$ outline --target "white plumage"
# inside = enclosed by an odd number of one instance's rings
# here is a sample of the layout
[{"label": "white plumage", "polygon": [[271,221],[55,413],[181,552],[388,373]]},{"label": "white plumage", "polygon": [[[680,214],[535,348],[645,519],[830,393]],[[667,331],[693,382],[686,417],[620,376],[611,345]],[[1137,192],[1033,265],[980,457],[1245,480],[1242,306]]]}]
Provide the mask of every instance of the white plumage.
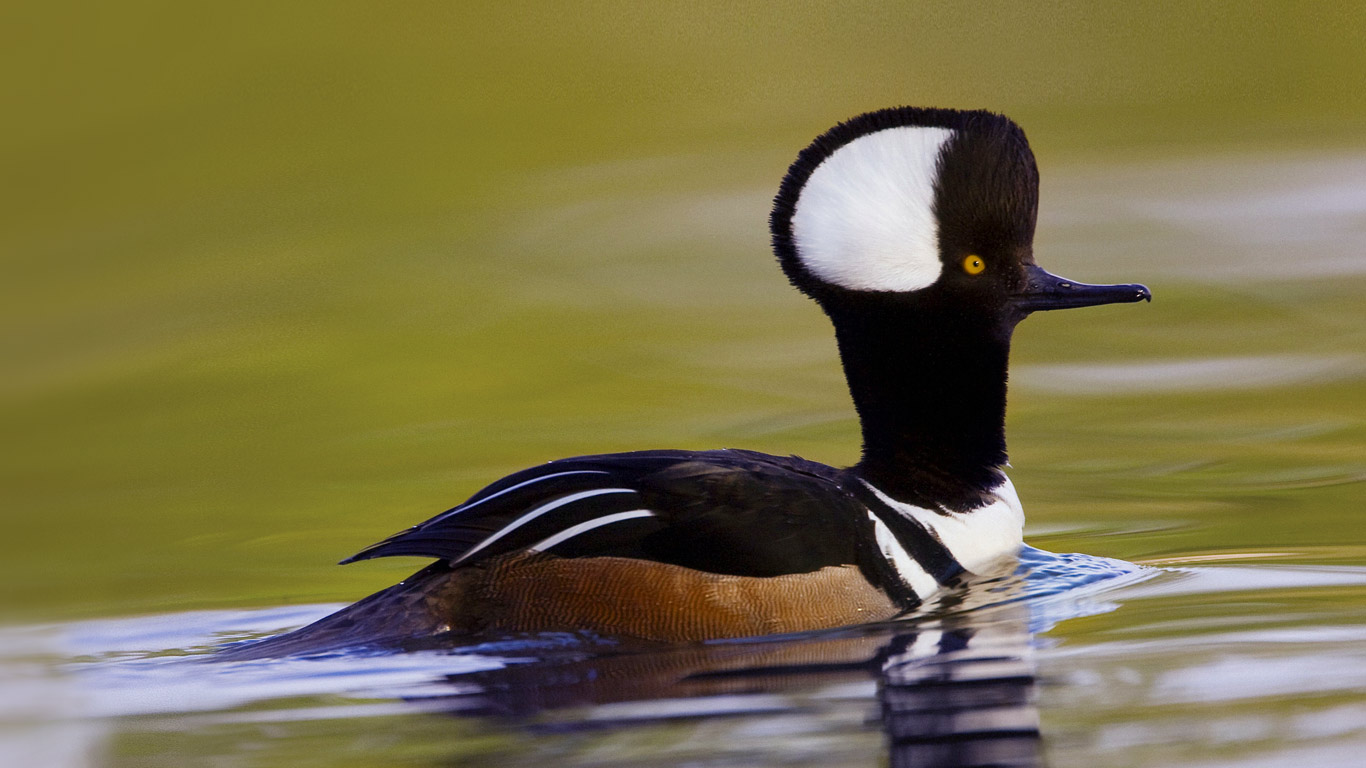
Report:
[{"label": "white plumage", "polygon": [[797,254],[806,268],[821,280],[849,289],[904,292],[922,289],[936,282],[941,271],[938,241],[938,225],[933,206],[941,152],[954,131],[937,127],[894,127],[864,135],[842,146],[819,164],[803,187],[792,218],[792,231]]}]

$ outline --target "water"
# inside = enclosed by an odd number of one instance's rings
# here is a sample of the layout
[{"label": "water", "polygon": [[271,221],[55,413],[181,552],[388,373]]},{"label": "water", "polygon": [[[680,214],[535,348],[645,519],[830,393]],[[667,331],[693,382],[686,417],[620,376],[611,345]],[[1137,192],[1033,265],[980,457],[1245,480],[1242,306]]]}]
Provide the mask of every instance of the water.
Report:
[{"label": "water", "polygon": [[250,764],[400,763],[458,765],[634,765],[829,765],[1280,765],[1306,759],[1317,765],[1352,765],[1366,745],[1366,612],[1324,614],[1322,605],[1366,593],[1366,567],[1144,567],[1082,555],[1059,556],[1026,547],[1017,574],[973,586],[974,604],[941,605],[926,615],[888,625],[669,648],[587,636],[545,635],[403,653],[332,652],[309,657],[232,662],[213,661],[211,651],[227,640],[260,636],[322,616],[337,605],[242,611],[207,611],[29,627],[0,634],[0,668],[6,672],[6,765],[169,765],[250,758]]},{"label": "water", "polygon": [[[466,287],[481,311],[409,309],[378,324],[396,324],[442,355],[381,350],[392,339],[342,322],[319,350],[282,342],[337,380],[327,385],[294,371],[286,357],[246,355],[186,378],[127,369],[127,357],[71,358],[103,385],[44,390],[58,374],[40,367],[13,381],[41,419],[48,413],[78,419],[82,439],[65,453],[84,474],[10,486],[33,515],[32,542],[5,562],[26,615],[0,628],[0,765],[1040,765],[1056,766],[1355,766],[1366,748],[1366,529],[1362,525],[1365,230],[1358,200],[1315,208],[1315,223],[1278,238],[1239,216],[1258,199],[1299,210],[1340,187],[1358,156],[1258,156],[1203,160],[1191,184],[1188,164],[1056,169],[1046,187],[1039,258],[1057,272],[1102,281],[1147,280],[1157,296],[1153,305],[1030,318],[1017,335],[1011,404],[1012,473],[1029,515],[1027,549],[1017,578],[977,585],[958,603],[908,622],[795,637],[635,648],[608,638],[528,638],[455,650],[207,663],[220,644],[302,625],[413,570],[412,562],[334,568],[328,563],[438,510],[498,475],[544,457],[662,445],[710,447],[729,444],[845,462],[857,440],[827,330],[762,255],[763,192],[604,192],[605,178],[639,174],[645,187],[676,171],[671,162],[536,176],[521,190],[579,201],[562,205],[537,198],[490,226],[489,239],[525,279],[498,281],[501,265],[473,266]],[[660,223],[699,214],[722,223],[702,234]],[[11,472],[46,466],[42,451],[15,458]],[[137,342],[174,361],[179,353],[161,337]],[[553,397],[537,382],[547,367],[558,372]],[[51,440],[76,427],[52,416]],[[660,256],[694,250],[704,264]]]},{"label": "water", "polygon": [[[1366,92],[1360,8],[1263,3],[1213,13],[1140,3],[1101,12],[1086,4],[845,3],[771,11],[739,2],[700,7],[431,4],[145,7],[135,2],[71,13],[50,4],[6,13],[0,245],[0,504],[0,766],[861,765],[988,762],[1061,766],[1358,766],[1366,744],[1366,526],[1362,522],[1366,453]],[[369,543],[451,506],[497,476],[555,457],[629,449],[741,447],[847,465],[859,437],[825,318],[786,284],[768,252],[765,220],[773,192],[794,152],[837,119],[906,102],[998,109],[1023,123],[1039,156],[1043,185],[1036,255],[1043,267],[1082,281],[1148,283],[1154,303],[1033,316],[1015,336],[1009,417],[1012,475],[1028,514],[1025,571],[900,625],[675,648],[639,647],[596,637],[525,638],[486,647],[222,663],[203,660],[216,645],[295,627],[416,571],[411,559],[332,566]]]},{"label": "water", "polygon": [[[490,416],[427,418],[383,430],[342,420],[338,430],[371,456],[387,445],[455,447],[456,459],[417,459],[421,473],[392,466],[319,486],[338,508],[315,527],[303,503],[291,524],[272,517],[211,518],[209,539],[179,538],[176,548],[215,556],[163,556],[157,569],[187,577],[133,588],[115,554],[69,564],[56,583],[108,573],[123,592],[90,620],[12,622],[0,635],[0,764],[65,766],[248,765],[870,765],[1355,766],[1366,745],[1366,539],[1359,519],[1366,467],[1361,406],[1363,311],[1359,299],[1366,228],[1352,199],[1324,209],[1294,239],[1323,257],[1288,275],[1281,239],[1223,250],[1238,200],[1319,200],[1355,158],[1205,160],[1183,204],[1209,218],[1144,204],[1145,189],[1178,187],[1187,165],[1060,169],[1040,232],[1049,267],[1092,280],[1146,279],[1157,300],[1129,315],[1105,309],[1084,323],[1061,314],[1030,320],[1018,332],[1011,405],[1012,472],[1028,511],[1027,538],[1038,547],[1113,555],[1124,560],[1025,549],[1017,576],[980,585],[927,615],[894,625],[675,648],[640,647],[607,638],[555,636],[400,654],[340,653],[300,659],[206,662],[214,647],[299,626],[407,573],[409,562],[331,569],[324,564],[424,515],[395,509],[387,526],[346,498],[393,471],[406,493],[445,507],[449,485],[473,490],[532,444],[551,455],[636,446],[637,437],[677,431],[687,443],[794,450],[838,463],[855,438],[825,328],[782,325],[805,308],[787,304],[768,260],[741,269],[754,293],[734,286],[704,293],[685,270],[678,288],[651,304],[662,279],[629,262],[629,252],[693,244],[693,234],[649,224],[714,208],[686,197],[642,198],[543,212],[555,233],[582,231],[584,253],[600,249],[590,232],[611,231],[619,257],[582,266],[627,275],[601,298],[565,294],[553,272],[492,294],[519,312],[476,329],[497,339],[547,302],[580,323],[567,331],[606,343],[576,385],[573,360],[538,348],[534,365],[558,365],[570,387],[548,411],[524,385]],[[583,319],[622,313],[641,321],[639,337],[604,333]],[[599,392],[589,382],[621,358],[637,366],[628,383]],[[581,172],[563,181],[571,197],[585,198],[615,168]],[[504,243],[532,259],[546,233],[528,225]],[[744,317],[728,336],[683,337],[682,320],[709,327]],[[94,599],[107,588],[56,591],[69,606]],[[1119,263],[1088,257],[1095,242],[1126,256]],[[527,373],[517,367],[497,374],[497,386],[509,386]],[[678,316],[647,321],[637,302]],[[245,606],[211,610],[217,593]],[[663,399],[621,394],[654,385]],[[337,436],[324,442],[327,455],[345,456]],[[244,580],[240,559],[265,569]],[[627,398],[615,408],[596,399],[606,393]],[[658,358],[664,342],[677,344],[677,357]],[[624,413],[653,413],[651,429]],[[709,307],[710,319],[690,313],[692,301]],[[605,299],[612,309],[572,309]],[[507,435],[482,425],[502,418]],[[157,601],[186,608],[156,612]]]}]

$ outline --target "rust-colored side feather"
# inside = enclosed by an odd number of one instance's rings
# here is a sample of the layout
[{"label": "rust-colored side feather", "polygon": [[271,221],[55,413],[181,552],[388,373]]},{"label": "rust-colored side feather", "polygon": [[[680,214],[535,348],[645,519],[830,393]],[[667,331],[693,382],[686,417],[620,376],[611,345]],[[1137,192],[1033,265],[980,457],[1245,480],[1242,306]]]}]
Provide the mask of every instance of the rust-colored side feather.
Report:
[{"label": "rust-colored side feather", "polygon": [[432,635],[583,630],[664,642],[683,642],[820,629],[889,619],[901,612],[885,594],[871,585],[854,565],[826,567],[815,572],[768,577],[747,577],[711,573],[658,562],[618,557],[564,558],[538,553],[515,553],[453,570],[439,563],[308,626],[286,634],[224,649],[217,658],[237,660],[329,651],[353,646],[400,646]]},{"label": "rust-colored side feather", "polygon": [[651,561],[613,557],[564,559],[552,556],[517,554],[488,563],[481,577],[463,579],[464,592],[451,626],[502,631],[561,631],[583,629],[661,641],[691,641],[819,629],[887,619],[900,611],[884,593],[870,585],[855,565],[827,567],[814,572],[770,577],[747,577],[709,573]]}]

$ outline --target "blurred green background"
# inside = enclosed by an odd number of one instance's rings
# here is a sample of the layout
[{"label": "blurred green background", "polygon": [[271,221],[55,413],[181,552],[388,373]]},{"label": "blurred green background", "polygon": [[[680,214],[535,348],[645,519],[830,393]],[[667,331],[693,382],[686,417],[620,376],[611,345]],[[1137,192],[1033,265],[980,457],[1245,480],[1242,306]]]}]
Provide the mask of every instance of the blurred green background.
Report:
[{"label": "blurred green background", "polygon": [[[1037,545],[1139,559],[1285,556],[1305,562],[1363,562],[1362,510],[1366,244],[1366,5],[1354,3],[721,3],[684,4],[349,3],[16,5],[0,10],[4,94],[0,309],[0,484],[7,531],[0,539],[0,618],[99,615],[358,598],[409,573],[418,561],[383,561],[337,569],[334,561],[452,504],[507,471],[565,455],[656,447],[747,447],[847,464],[857,456],[857,429],[824,317],[787,286],[766,248],[768,201],[796,151],[837,120],[897,103],[994,109],[1027,129],[1044,173],[1039,261],[1076,279],[1149,282],[1155,303],[1033,318],[1017,335],[1011,459]],[[1096,392],[1069,384],[1069,371],[1100,377]]]}]

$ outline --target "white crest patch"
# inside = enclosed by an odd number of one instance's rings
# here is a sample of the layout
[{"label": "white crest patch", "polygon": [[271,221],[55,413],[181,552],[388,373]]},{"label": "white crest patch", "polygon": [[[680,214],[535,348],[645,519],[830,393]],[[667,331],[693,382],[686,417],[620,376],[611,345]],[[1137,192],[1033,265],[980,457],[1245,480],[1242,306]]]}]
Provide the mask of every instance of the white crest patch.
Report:
[{"label": "white crest patch", "polygon": [[805,267],[822,280],[848,289],[907,292],[922,289],[934,283],[941,273],[937,223],[932,209],[940,154],[953,132],[946,128],[905,126],[881,130],[861,137],[837,149],[814,170],[799,194],[792,219],[793,240],[798,256]]}]

